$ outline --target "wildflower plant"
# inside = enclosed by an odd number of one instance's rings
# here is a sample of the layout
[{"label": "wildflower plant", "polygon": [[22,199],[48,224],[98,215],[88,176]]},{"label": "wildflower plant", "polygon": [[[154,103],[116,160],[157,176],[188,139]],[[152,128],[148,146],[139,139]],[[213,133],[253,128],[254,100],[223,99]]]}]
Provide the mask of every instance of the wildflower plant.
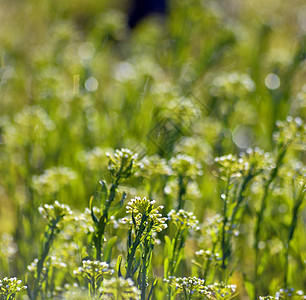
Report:
[{"label": "wildflower plant", "polygon": [[6,277],[1,280],[0,281],[0,299],[3,300],[12,300],[16,299],[17,294],[19,294],[22,290],[26,290],[28,286],[24,285],[23,285],[22,281],[17,279],[18,278],[14,277],[10,278]]},{"label": "wildflower plant", "polygon": [[135,299],[140,299],[140,293],[139,289],[135,286],[133,281],[129,278],[125,279],[123,277],[119,277],[117,278],[113,277],[110,279],[105,279],[103,282],[103,286],[101,290],[103,291],[103,295],[102,299],[115,299],[122,300]]},{"label": "wildflower plant", "polygon": [[306,299],[306,297],[303,291],[304,290],[296,290],[293,288],[287,289],[283,289],[283,288],[278,291],[277,291],[274,296],[259,296],[259,299],[262,300],[278,300],[282,299],[297,300],[302,300]]},{"label": "wildflower plant", "polygon": [[89,289],[91,299],[100,299],[100,288],[103,280],[105,276],[113,274],[114,271],[112,270],[106,262],[97,261],[97,260],[93,261],[89,260],[83,260],[82,263],[82,267],[80,267],[76,270],[73,271],[73,274],[78,277],[83,277],[87,279],[88,281],[88,291]]},{"label": "wildflower plant", "polygon": [[[152,252],[154,247],[155,234],[167,228],[166,222],[167,218],[163,217],[160,211],[164,207],[162,206],[154,207],[155,201],[144,198],[137,197],[131,200],[126,207],[127,213],[131,213],[131,217],[125,220],[131,225],[128,234],[128,243],[127,241],[128,250],[126,268],[126,278],[132,278],[140,264],[140,269],[138,277],[141,293],[141,299],[146,299],[147,276]],[[136,252],[139,247],[142,247],[142,251],[141,262],[136,262],[135,256]]]},{"label": "wildflower plant", "polygon": [[[108,169],[109,169],[111,176],[112,184],[109,190],[105,181],[100,181],[101,187],[101,200],[101,208],[103,212],[98,219],[93,210],[93,196],[90,201],[90,206],[92,218],[94,222],[96,230],[94,236],[94,242],[96,250],[96,259],[101,260],[102,247],[105,231],[106,226],[109,221],[109,210],[116,196],[118,187],[120,183],[124,180],[128,179],[137,169],[137,156],[138,155],[127,149],[123,148],[120,150],[116,150],[115,154],[112,156],[108,153],[106,154],[109,159]],[[124,192],[122,198],[119,203],[123,203],[126,196]]]},{"label": "wildflower plant", "polygon": [[165,183],[164,183],[171,174],[172,176],[172,170],[168,163],[166,159],[160,157],[156,154],[157,155],[147,156],[143,157],[140,162],[141,167],[140,171],[135,174],[136,175],[144,177],[146,180],[146,188],[148,191],[150,197],[155,192],[162,188]]},{"label": "wildflower plant", "polygon": [[40,208],[39,206],[39,211],[43,218],[48,222],[44,237],[40,254],[38,259],[37,259],[33,269],[35,269],[34,271],[33,286],[32,290],[28,289],[28,294],[31,299],[36,300],[41,290],[43,281],[47,278],[42,277],[44,270],[44,264],[50,251],[52,245],[56,236],[62,228],[62,224],[64,219],[72,215],[72,212],[68,205],[61,204],[56,200],[53,205],[46,204]]},{"label": "wildflower plant", "polygon": [[271,164],[273,167],[273,161],[270,155],[262,150],[257,148],[253,149],[247,149],[245,153],[241,153],[239,158],[231,154],[214,159],[219,166],[218,171],[218,176],[225,182],[224,193],[221,194],[221,199],[223,203],[223,222],[220,240],[222,256],[222,268],[224,272],[223,276],[226,276],[225,273],[231,254],[231,242],[232,236],[240,233],[237,228],[242,214],[241,209],[249,194],[249,188],[253,181],[260,175],[264,176],[265,174],[269,172]]},{"label": "wildflower plant", "polygon": [[192,212],[188,212],[181,209],[178,211],[172,210],[168,213],[168,217],[169,223],[174,225],[176,229],[172,242],[169,237],[165,236],[166,243],[168,255],[165,260],[165,277],[173,276],[183,256],[184,245],[188,236],[189,230],[199,231],[201,229],[198,225],[199,221],[196,218]]},{"label": "wildflower plant", "polygon": [[274,165],[271,169],[266,180],[265,180],[263,189],[263,193],[260,204],[260,207],[256,214],[256,221],[254,233],[254,248],[255,252],[254,269],[254,293],[256,298],[258,295],[258,269],[261,263],[261,259],[259,245],[261,234],[262,225],[264,217],[264,213],[268,203],[268,196],[272,185],[277,177],[279,170],[283,164],[285,156],[287,152],[289,147],[296,144],[301,145],[305,144],[305,132],[306,128],[304,122],[299,118],[294,119],[290,116],[288,116],[285,121],[278,121],[276,124],[279,130],[274,133],[274,138],[277,143],[277,149],[276,160]]},{"label": "wildflower plant", "polygon": [[228,300],[234,298],[238,294],[236,290],[236,285],[230,284],[232,285],[227,285],[223,283],[215,283],[211,285],[207,285],[205,288],[205,296],[209,299],[218,300],[225,299],[223,300]]},{"label": "wildflower plant", "polygon": [[77,175],[76,174],[71,168],[63,167],[54,167],[49,169],[48,169],[42,174],[38,176],[33,176],[33,188],[41,195],[46,195],[55,194],[64,186],[69,185],[71,181],[76,179]]},{"label": "wildflower plant", "polygon": [[194,264],[199,267],[200,271],[202,269],[203,279],[206,280],[209,270],[215,269],[219,266],[222,259],[220,254],[218,252],[214,252],[215,248],[213,246],[212,250],[205,250],[201,249],[195,252],[195,257],[198,259],[193,261]]},{"label": "wildflower plant", "polygon": [[175,157],[171,158],[169,162],[174,173],[177,177],[178,183],[178,203],[177,210],[184,208],[184,197],[186,193],[187,187],[189,182],[196,179],[199,176],[203,175],[202,165],[198,162],[192,157],[183,154],[179,154]]},{"label": "wildflower plant", "polygon": [[187,300],[192,299],[193,296],[205,295],[205,281],[202,279],[195,277],[177,277],[171,276],[168,278],[164,279],[164,282],[168,283],[171,288],[174,288],[174,295],[179,294],[183,294],[185,300],[186,299]]}]

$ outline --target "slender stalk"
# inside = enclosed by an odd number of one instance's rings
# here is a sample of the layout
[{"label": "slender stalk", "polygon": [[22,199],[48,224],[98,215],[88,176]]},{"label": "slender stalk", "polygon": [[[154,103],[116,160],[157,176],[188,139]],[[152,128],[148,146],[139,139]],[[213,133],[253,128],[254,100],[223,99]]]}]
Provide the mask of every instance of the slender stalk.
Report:
[{"label": "slender stalk", "polygon": [[136,237],[134,242],[130,248],[128,252],[127,259],[127,265],[126,278],[132,278],[133,274],[133,264],[136,251],[141,241],[141,237],[143,233],[145,230],[145,223],[147,219],[148,215],[145,213],[142,218],[140,226],[136,233]]},{"label": "slender stalk", "polygon": [[289,255],[290,243],[293,237],[294,232],[296,227],[298,216],[299,209],[301,206],[304,199],[305,193],[305,192],[304,188],[302,188],[298,197],[297,201],[296,201],[293,209],[292,214],[291,222],[289,227],[288,238],[285,244],[285,257],[284,276],[284,288],[288,288],[288,284],[289,260]]},{"label": "slender stalk", "polygon": [[142,257],[142,263],[141,280],[141,300],[145,300],[146,298],[146,286],[147,280],[146,282],[147,272],[147,265],[148,255],[150,250],[149,246],[150,240],[149,238],[145,243],[144,249],[144,253]]},{"label": "slender stalk", "polygon": [[244,180],[241,187],[237,201],[233,210],[233,211],[230,222],[232,227],[233,223],[234,225],[236,215],[239,209],[241,204],[245,198],[245,194],[244,193],[252,179],[254,178],[255,174],[252,173],[253,169],[251,168]]},{"label": "slender stalk", "polygon": [[181,174],[179,174],[178,179],[178,185],[179,189],[178,194],[178,206],[177,211],[184,208],[184,203],[183,198],[186,193],[186,186],[184,182],[184,176]]},{"label": "slender stalk", "polygon": [[60,220],[60,217],[57,217],[57,219],[53,221],[46,234],[47,239],[44,244],[42,253],[41,254],[39,260],[37,264],[36,278],[34,284],[33,292],[31,296],[30,297],[31,299],[36,300],[38,296],[39,291],[40,279],[43,269],[43,265],[46,258],[49,252],[51,245],[56,234],[56,228],[57,224]]},{"label": "slender stalk", "polygon": [[99,221],[98,228],[97,240],[96,259],[100,261],[102,260],[101,253],[102,253],[102,249],[103,239],[107,222],[108,222],[108,212],[110,208],[111,204],[115,198],[116,194],[116,192],[119,182],[120,177],[115,180],[115,181],[112,185],[110,190],[110,194],[107,200],[106,201],[105,208],[103,212],[103,214]]},{"label": "slender stalk", "polygon": [[223,218],[222,233],[221,240],[222,258],[222,263],[221,267],[223,271],[223,278],[226,267],[226,259],[228,255],[228,246],[226,246],[226,233],[225,228],[228,220],[227,213],[227,205],[229,194],[230,177],[227,178],[226,192],[224,201],[223,214]]},{"label": "slender stalk", "polygon": [[258,268],[260,264],[261,259],[260,258],[258,245],[260,240],[260,234],[265,210],[267,205],[268,196],[270,189],[270,187],[277,175],[279,168],[280,167],[286,153],[289,143],[289,141],[281,150],[277,158],[276,165],[274,169],[272,169],[270,176],[264,188],[264,192],[261,201],[260,209],[257,214],[257,216],[254,235],[255,236],[254,241],[255,239],[254,246],[255,253],[254,270],[254,300],[258,298]]},{"label": "slender stalk", "polygon": [[[205,281],[206,283],[207,274],[208,276],[208,271],[210,270],[210,266],[211,262],[210,260],[207,260],[205,268],[203,274],[203,278]],[[216,245],[217,245],[217,243],[213,243],[212,250],[211,249],[212,254],[214,254]]]},{"label": "slender stalk", "polygon": [[177,249],[179,242],[180,236],[182,231],[181,228],[179,228],[175,237],[174,240],[175,241],[174,244],[172,255],[170,259],[169,268],[169,272],[168,276],[172,276],[176,267],[176,265],[177,259],[176,261],[177,255]]}]

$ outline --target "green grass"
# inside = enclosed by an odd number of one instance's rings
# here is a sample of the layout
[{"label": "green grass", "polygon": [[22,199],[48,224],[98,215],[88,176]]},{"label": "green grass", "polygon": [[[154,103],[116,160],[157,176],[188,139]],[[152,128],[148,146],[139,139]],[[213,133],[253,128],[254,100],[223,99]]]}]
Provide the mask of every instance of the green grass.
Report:
[{"label": "green grass", "polygon": [[0,0],[0,280],[0,299],[256,299],[260,296],[273,295],[271,299],[304,299],[301,291],[306,285],[305,260],[306,251],[305,230],[305,117],[306,113],[305,62],[305,5],[299,0],[289,2],[248,0],[228,3],[218,1],[170,0],[168,17],[163,19],[152,16],[144,20],[132,31],[127,28],[126,1],[70,1]]}]

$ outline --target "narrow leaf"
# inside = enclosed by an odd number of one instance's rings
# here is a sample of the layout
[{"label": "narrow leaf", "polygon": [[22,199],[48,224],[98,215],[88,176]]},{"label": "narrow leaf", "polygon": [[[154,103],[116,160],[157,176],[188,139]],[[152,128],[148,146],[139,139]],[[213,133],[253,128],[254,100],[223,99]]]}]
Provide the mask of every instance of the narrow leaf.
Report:
[{"label": "narrow leaf", "polygon": [[93,210],[93,202],[94,196],[91,196],[89,202],[89,207],[91,211],[91,215],[92,219],[96,225],[97,224],[99,223],[98,219],[95,214]]}]

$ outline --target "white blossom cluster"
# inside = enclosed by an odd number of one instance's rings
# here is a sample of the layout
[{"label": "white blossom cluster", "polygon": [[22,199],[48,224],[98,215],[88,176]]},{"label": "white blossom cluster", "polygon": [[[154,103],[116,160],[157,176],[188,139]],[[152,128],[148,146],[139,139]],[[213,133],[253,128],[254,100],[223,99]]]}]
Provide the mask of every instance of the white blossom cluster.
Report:
[{"label": "white blossom cluster", "polygon": [[178,210],[180,211],[171,210],[168,214],[168,220],[172,222],[179,228],[188,228],[192,229],[196,231],[200,230],[200,228],[198,225],[199,221],[196,218],[192,212],[188,212],[182,209]]},{"label": "white blossom cluster", "polygon": [[58,221],[62,219],[66,216],[72,215],[73,213],[69,206],[64,204],[61,204],[57,201],[55,201],[53,205],[50,205],[46,204],[43,206],[39,207],[39,212],[43,217],[43,218],[49,222],[51,222]]},{"label": "white blossom cluster", "polygon": [[[15,277],[10,278],[6,277],[1,280],[0,281],[0,296],[3,296],[3,300],[4,299],[13,299],[14,295],[19,292],[25,289],[27,289],[27,286],[23,285],[21,280],[19,280]],[[1,298],[2,300],[2,297],[0,297]]]},{"label": "white blossom cluster", "polygon": [[[155,200],[150,200],[145,198],[137,197],[133,198],[135,199],[131,199],[126,207],[126,213],[132,214],[136,223],[136,226],[140,226],[144,215],[147,215],[146,225],[150,226],[152,232],[159,232],[167,228],[167,223],[166,225],[167,218],[162,216],[163,215],[159,212],[165,207],[162,205],[155,207],[154,208]],[[132,218],[123,218],[123,221],[129,222],[132,226],[133,222]]]},{"label": "white blossom cluster", "polygon": [[53,194],[59,192],[61,188],[68,185],[74,180],[77,178],[77,174],[70,168],[61,166],[59,167],[53,167],[49,169],[45,170],[46,171],[42,174],[38,176],[33,176],[33,188],[40,194]]}]

